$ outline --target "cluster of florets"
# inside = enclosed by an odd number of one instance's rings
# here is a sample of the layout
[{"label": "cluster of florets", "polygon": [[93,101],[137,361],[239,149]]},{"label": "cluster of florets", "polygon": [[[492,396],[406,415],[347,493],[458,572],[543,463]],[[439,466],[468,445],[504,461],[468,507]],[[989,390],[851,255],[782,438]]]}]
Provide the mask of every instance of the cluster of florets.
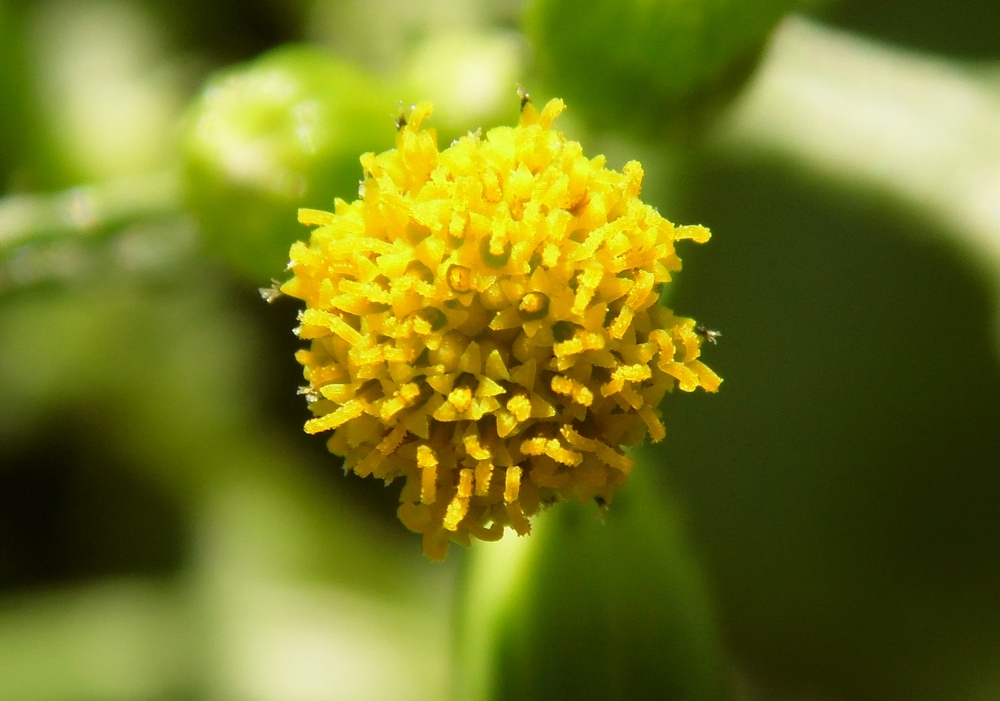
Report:
[{"label": "cluster of florets", "polygon": [[299,220],[314,227],[309,243],[296,243],[291,250],[292,279],[281,290],[306,302],[297,333],[312,346],[299,352],[314,416],[305,426],[307,433],[334,431],[327,444],[357,475],[404,481],[398,515],[406,526],[423,535],[424,552],[433,559],[444,558],[449,541],[499,540],[507,526],[524,535],[540,505],[571,497],[610,503],[614,489],[625,482],[633,463],[621,447],[665,436],[657,408],[666,390],[716,390],[721,380],[699,360],[700,340],[694,323],[657,304],[659,289],[681,265],[673,245],[678,239],[708,240],[709,230],[699,226],[675,226],[638,199],[643,172],[638,162],[626,163],[621,173],[604,168],[604,157],[585,158],[580,145],[549,127],[565,105],[553,99],[540,112],[526,102],[518,125],[468,135],[439,152],[434,131],[419,129],[432,107],[420,103],[400,126],[396,149],[360,158],[365,174],[359,201],[337,201],[334,213],[302,209]]}]

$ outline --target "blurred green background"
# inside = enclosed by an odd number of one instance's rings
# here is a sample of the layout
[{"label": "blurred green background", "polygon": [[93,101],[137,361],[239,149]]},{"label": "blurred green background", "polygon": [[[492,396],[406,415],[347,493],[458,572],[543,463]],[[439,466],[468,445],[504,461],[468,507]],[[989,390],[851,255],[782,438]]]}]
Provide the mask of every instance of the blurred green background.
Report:
[{"label": "blurred green background", "polygon": [[[728,0],[216,0],[0,0],[0,699],[18,701],[497,699],[671,699],[752,701],[1000,700],[1000,40],[995,2]],[[723,334],[704,359],[726,379],[719,394],[669,395],[663,405],[667,439],[636,451],[636,473],[609,510],[566,503],[539,516],[532,537],[479,544],[432,565],[395,517],[397,487],[345,475],[320,438],[305,436],[293,300],[264,304],[257,290],[283,278],[288,245],[307,234],[294,212],[356,197],[362,152],[392,147],[400,107],[429,98],[442,147],[467,131],[516,121],[519,83],[539,102],[561,95],[570,106],[560,126],[615,167],[638,158],[647,172],[643,197],[673,221],[711,227],[711,243],[687,247],[668,304]]]}]

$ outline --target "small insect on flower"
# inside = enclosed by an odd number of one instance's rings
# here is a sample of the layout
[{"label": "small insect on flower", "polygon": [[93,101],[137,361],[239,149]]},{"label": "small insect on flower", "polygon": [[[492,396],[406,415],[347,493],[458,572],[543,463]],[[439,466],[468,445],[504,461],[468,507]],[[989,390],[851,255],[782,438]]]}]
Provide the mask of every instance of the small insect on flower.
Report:
[{"label": "small insect on flower", "polygon": [[298,387],[297,394],[301,396],[305,396],[307,402],[311,404],[312,403],[319,400],[320,396],[311,386],[306,386],[302,387]]},{"label": "small insect on flower", "polygon": [[400,101],[396,118],[395,119],[395,124],[397,131],[401,130],[405,127],[407,123],[407,119],[406,114],[401,101]]},{"label": "small insect on flower", "polygon": [[277,280],[272,278],[270,286],[258,288],[258,292],[264,301],[270,304],[283,295],[280,289],[281,283]]},{"label": "small insect on flower", "polygon": [[721,332],[707,328],[705,325],[699,325],[695,328],[695,332],[707,342],[717,346],[717,340],[722,336]]},{"label": "small insect on flower", "polygon": [[530,518],[546,504],[570,498],[607,505],[634,465],[622,447],[665,436],[657,406],[671,389],[716,391],[722,380],[699,360],[701,341],[694,323],[657,304],[658,291],[681,266],[674,247],[678,240],[708,241],[709,231],[702,226],[675,226],[639,199],[643,170],[634,160],[618,172],[606,168],[604,157],[587,158],[579,145],[551,127],[565,105],[556,98],[538,112],[522,89],[519,125],[472,133],[440,152],[434,130],[420,128],[433,109],[423,102],[397,121],[396,149],[360,157],[365,179],[358,201],[336,200],[334,211],[300,210],[299,221],[314,228],[308,243],[294,243],[290,253],[293,276],[280,290],[305,302],[296,333],[311,346],[296,353],[308,385],[303,389],[314,417],[304,425],[307,433],[331,432],[327,445],[357,475],[403,481],[398,516],[408,528],[422,535],[426,556],[442,560],[451,541],[498,540],[509,527],[522,536],[530,531]]},{"label": "small insect on flower", "polygon": [[520,109],[523,111],[526,105],[531,102],[530,94],[520,85],[518,85],[516,90],[520,103]]}]

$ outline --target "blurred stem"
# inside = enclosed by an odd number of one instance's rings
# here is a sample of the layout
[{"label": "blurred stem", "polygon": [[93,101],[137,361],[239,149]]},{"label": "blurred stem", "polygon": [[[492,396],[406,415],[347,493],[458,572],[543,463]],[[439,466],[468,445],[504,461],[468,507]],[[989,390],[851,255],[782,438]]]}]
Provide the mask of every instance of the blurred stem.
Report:
[{"label": "blurred stem", "polygon": [[713,136],[714,145],[732,154],[763,153],[789,160],[835,182],[871,187],[942,223],[994,282],[1000,269],[1000,92],[983,71],[955,62],[896,49],[794,16],[776,32],[766,60],[753,82]]},{"label": "blurred stem", "polygon": [[607,512],[595,504],[570,501],[535,516],[530,537],[505,536],[499,543],[477,545],[469,554],[459,609],[458,659],[454,667],[454,697],[463,701],[554,701],[598,698],[606,700],[655,698],[718,701],[724,697],[726,661],[709,596],[676,508],[660,494],[653,473],[661,466],[658,457],[646,448],[631,452],[637,462],[626,487],[620,488]]},{"label": "blurred stem", "polygon": [[155,173],[125,177],[91,185],[81,186],[50,194],[14,194],[0,199],[0,256],[22,245],[45,239],[93,235],[125,222],[176,212],[181,209],[181,185],[179,172],[172,169]]}]

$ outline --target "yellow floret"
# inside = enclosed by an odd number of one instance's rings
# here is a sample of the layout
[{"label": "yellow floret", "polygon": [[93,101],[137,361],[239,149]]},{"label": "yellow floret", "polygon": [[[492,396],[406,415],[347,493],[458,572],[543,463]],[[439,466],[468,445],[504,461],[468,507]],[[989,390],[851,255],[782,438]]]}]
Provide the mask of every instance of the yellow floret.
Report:
[{"label": "yellow floret", "polygon": [[527,102],[518,125],[469,135],[439,152],[434,129],[420,129],[432,106],[420,103],[398,133],[396,149],[360,158],[365,174],[362,199],[349,203],[337,199],[333,213],[301,209],[300,222],[315,227],[308,243],[296,243],[290,251],[293,277],[281,290],[306,302],[297,332],[312,348],[299,352],[315,417],[306,424],[306,432],[333,431],[327,446],[359,475],[404,480],[399,515],[406,526],[422,534],[425,553],[433,559],[443,559],[450,541],[497,540],[507,526],[524,535],[540,505],[572,497],[610,502],[615,488],[625,483],[633,464],[621,447],[665,435],[656,407],[671,388],[716,390],[722,380],[698,359],[701,345],[693,323],[656,304],[659,289],[681,265],[673,246],[678,239],[708,240],[709,232],[701,226],[676,227],[638,199],[643,169],[633,160],[619,173],[604,167],[604,157],[585,158],[581,146],[550,127],[565,105],[557,98],[538,111]]}]

